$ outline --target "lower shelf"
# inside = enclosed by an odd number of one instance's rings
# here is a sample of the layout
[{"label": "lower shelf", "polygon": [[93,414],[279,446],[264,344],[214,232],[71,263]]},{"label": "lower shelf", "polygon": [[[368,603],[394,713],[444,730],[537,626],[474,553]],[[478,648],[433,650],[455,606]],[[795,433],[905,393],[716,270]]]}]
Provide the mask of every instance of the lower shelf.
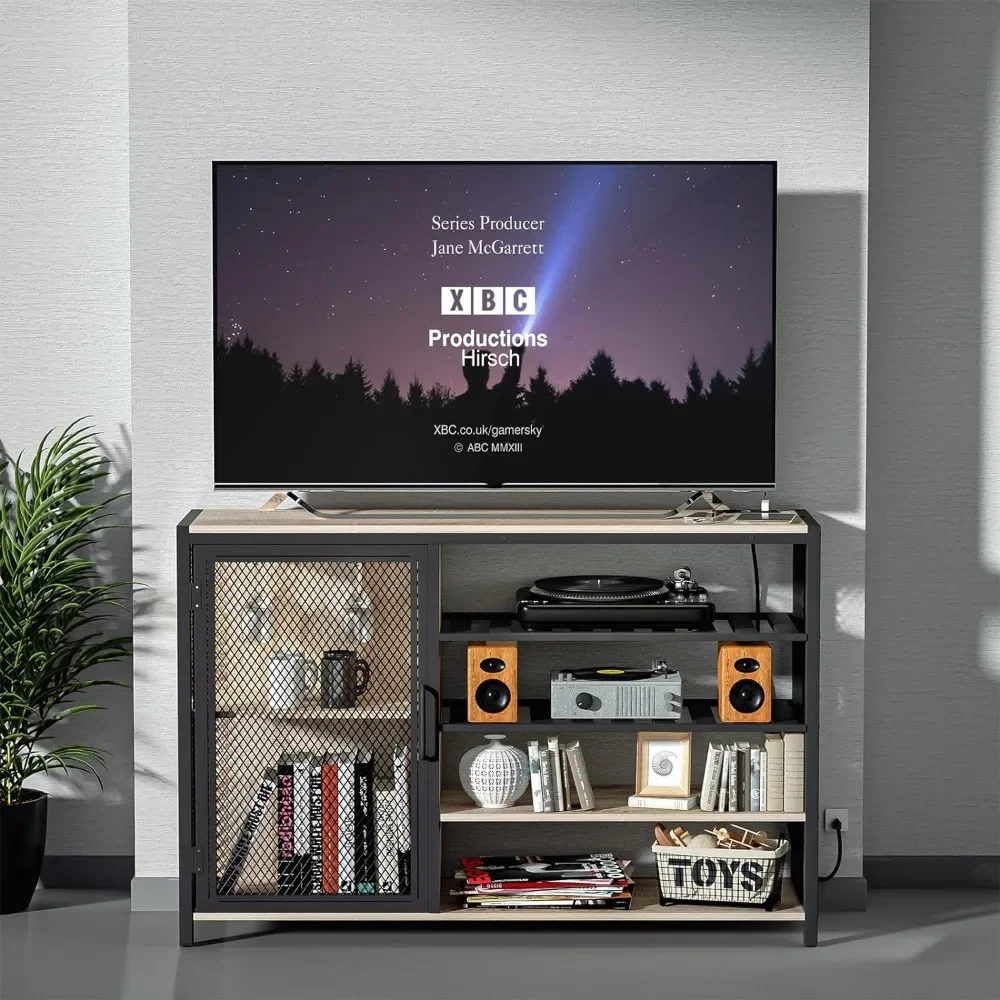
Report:
[{"label": "lower shelf", "polygon": [[458,898],[448,895],[449,884],[443,888],[440,912],[427,913],[343,912],[310,913],[282,911],[264,912],[230,912],[194,913],[194,921],[317,922],[344,922],[375,921],[383,922],[448,921],[606,921],[767,922],[792,922],[804,920],[804,911],[791,883],[785,879],[780,904],[771,911],[753,907],[729,907],[718,905],[680,904],[668,906],[659,905],[658,888],[655,879],[637,879],[632,908],[625,911],[609,911],[570,909],[560,910],[482,910],[461,908]]}]

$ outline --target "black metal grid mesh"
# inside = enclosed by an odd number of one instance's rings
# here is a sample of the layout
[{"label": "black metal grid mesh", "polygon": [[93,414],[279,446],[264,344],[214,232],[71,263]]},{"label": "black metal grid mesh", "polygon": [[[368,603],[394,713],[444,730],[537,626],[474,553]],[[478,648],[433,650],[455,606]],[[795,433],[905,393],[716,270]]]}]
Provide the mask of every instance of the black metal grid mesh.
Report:
[{"label": "black metal grid mesh", "polygon": [[324,560],[216,561],[214,576],[214,621],[216,888],[218,895],[407,895],[411,893],[412,774],[417,680],[416,565],[404,559],[372,561]]}]

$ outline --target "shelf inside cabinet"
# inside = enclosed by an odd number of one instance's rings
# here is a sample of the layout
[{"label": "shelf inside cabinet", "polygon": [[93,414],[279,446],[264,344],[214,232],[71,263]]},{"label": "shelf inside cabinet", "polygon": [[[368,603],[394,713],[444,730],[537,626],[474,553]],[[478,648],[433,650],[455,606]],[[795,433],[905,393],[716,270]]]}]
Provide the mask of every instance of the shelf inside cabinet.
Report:
[{"label": "shelf inside cabinet", "polygon": [[476,806],[461,788],[446,787],[441,790],[440,813],[441,823],[525,823],[638,822],[642,823],[679,822],[694,825],[707,825],[730,822],[744,824],[800,823],[805,821],[805,814],[801,812],[770,811],[764,812],[730,812],[722,813],[715,811],[646,809],[630,808],[626,803],[633,789],[625,787],[598,787],[594,789],[595,809],[583,811],[577,808],[564,812],[537,813],[533,811],[529,793],[513,806],[505,809],[484,809]]},{"label": "shelf inside cabinet", "polygon": [[784,700],[772,701],[773,721],[766,723],[720,723],[713,713],[715,700],[693,699],[684,701],[684,709],[690,715],[677,721],[641,719],[602,720],[552,719],[550,699],[522,699],[519,703],[519,720],[515,723],[472,723],[467,720],[467,704],[465,698],[445,698],[442,702],[442,731],[446,733],[467,732],[483,732],[514,733],[523,732],[572,733],[576,735],[609,732],[633,732],[655,730],[671,730],[714,733],[745,731],[750,732],[806,732],[806,726],[797,720],[792,702]]},{"label": "shelf inside cabinet", "polygon": [[314,720],[374,720],[411,719],[413,712],[411,701],[396,699],[384,702],[361,703],[349,708],[327,708],[317,701],[310,701],[294,708],[274,708],[268,705],[252,703],[216,705],[215,718],[231,718],[241,715],[264,717],[277,720],[309,721]]},{"label": "shelf inside cabinet", "polygon": [[564,627],[542,630],[528,630],[509,612],[485,612],[481,613],[443,613],[437,639],[442,642],[498,641],[565,642],[679,640],[762,642],[801,642],[807,639],[801,620],[790,614],[781,612],[762,612],[758,629],[755,615],[751,612],[719,612],[711,627],[706,629],[624,628]]}]

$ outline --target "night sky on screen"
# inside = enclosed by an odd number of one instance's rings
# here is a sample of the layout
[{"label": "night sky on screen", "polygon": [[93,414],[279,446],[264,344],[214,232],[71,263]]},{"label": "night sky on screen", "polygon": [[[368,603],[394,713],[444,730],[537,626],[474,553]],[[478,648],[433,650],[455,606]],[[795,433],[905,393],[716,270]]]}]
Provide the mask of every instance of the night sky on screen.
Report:
[{"label": "night sky on screen", "polygon": [[[461,349],[428,348],[429,328],[458,333],[506,329],[548,334],[548,346],[526,349],[522,385],[542,364],[556,388],[563,389],[602,347],[611,355],[622,378],[661,379],[677,397],[683,393],[692,356],[696,357],[707,382],[716,369],[735,377],[750,348],[759,351],[772,338],[772,169],[769,165],[371,164],[249,164],[216,167],[217,331],[224,339],[245,335],[278,355],[286,369],[318,360],[328,371],[339,371],[350,356],[362,362],[376,387],[389,367],[404,388],[414,377],[462,391]],[[539,312],[533,317],[441,316],[441,286],[535,286]],[[479,239],[545,244],[540,256],[431,256],[432,241],[467,243]],[[544,219],[542,231],[434,231],[434,215],[447,219]]]}]

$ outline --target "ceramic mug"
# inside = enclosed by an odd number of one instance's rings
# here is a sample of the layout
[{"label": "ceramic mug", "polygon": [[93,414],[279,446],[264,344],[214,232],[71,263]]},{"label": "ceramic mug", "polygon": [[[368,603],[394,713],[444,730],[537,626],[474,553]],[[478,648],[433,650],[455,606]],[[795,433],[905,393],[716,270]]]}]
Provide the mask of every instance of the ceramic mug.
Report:
[{"label": "ceramic mug", "polygon": [[298,707],[309,698],[315,687],[315,664],[297,650],[279,650],[271,654],[268,667],[269,702],[271,708],[277,710],[290,710]]},{"label": "ceramic mug", "polygon": [[370,679],[370,668],[366,661],[360,657],[352,650],[328,650],[323,655],[319,670],[321,703],[326,708],[350,708],[354,706],[358,697],[365,691]]}]

